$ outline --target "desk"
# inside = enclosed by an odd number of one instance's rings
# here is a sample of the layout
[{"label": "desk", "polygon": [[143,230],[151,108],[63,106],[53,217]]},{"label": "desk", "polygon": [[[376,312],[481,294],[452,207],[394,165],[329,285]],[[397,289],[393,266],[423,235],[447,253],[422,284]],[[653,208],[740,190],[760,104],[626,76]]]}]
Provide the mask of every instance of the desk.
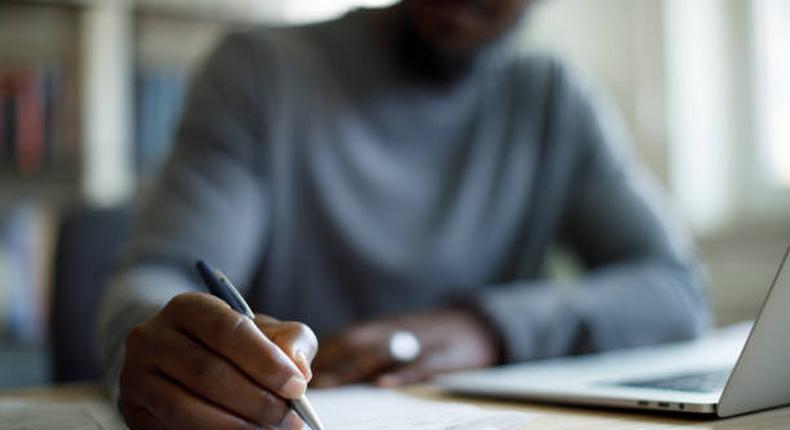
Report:
[{"label": "desk", "polygon": [[[454,401],[473,404],[485,408],[502,408],[540,414],[530,425],[529,429],[554,430],[576,429],[591,430],[629,430],[633,429],[648,430],[659,430],[684,429],[688,430],[779,429],[790,429],[790,407],[772,410],[724,420],[708,420],[627,412],[509,402],[470,400],[451,397],[430,386],[417,386],[402,391],[421,398],[442,401]],[[67,385],[59,387],[30,389],[0,392],[0,400],[12,399],[63,402],[102,399],[102,393],[95,385]]]}]

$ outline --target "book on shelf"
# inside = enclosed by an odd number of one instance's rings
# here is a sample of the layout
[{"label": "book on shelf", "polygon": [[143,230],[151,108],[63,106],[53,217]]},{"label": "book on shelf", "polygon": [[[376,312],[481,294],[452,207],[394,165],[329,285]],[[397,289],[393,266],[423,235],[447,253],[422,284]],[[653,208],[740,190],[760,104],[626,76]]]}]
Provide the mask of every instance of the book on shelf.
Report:
[{"label": "book on shelf", "polygon": [[74,117],[68,114],[66,106],[67,91],[64,85],[65,80],[60,68],[56,65],[33,67],[4,67],[0,64],[0,164],[5,171],[12,171],[22,177],[30,177],[45,173],[54,168],[62,168],[64,164],[71,164],[78,156],[76,142],[69,142],[69,137],[74,135],[72,121]]},{"label": "book on shelf", "polygon": [[138,172],[144,175],[150,173],[157,168],[166,157],[173,143],[177,127],[179,123],[187,86],[188,78],[186,71],[175,68],[146,68],[137,71],[135,87],[136,116],[135,133],[134,157]]},{"label": "book on shelf", "polygon": [[54,248],[56,223],[52,211],[39,204],[25,202],[16,205],[0,214],[0,339],[5,343],[22,343],[32,345],[41,345],[46,341],[48,333],[49,302],[51,295],[51,265]]}]

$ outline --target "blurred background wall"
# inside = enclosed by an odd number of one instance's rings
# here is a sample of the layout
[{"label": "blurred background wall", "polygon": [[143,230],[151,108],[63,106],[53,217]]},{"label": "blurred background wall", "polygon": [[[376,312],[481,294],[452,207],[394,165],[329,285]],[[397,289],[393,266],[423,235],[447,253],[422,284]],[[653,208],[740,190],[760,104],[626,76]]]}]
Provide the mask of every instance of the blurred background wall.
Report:
[{"label": "blurred background wall", "polygon": [[[227,28],[260,23],[297,23],[328,19],[357,6],[383,6],[394,2],[387,0],[0,0],[0,387],[43,383],[49,379],[50,310],[53,294],[53,255],[65,215],[80,207],[110,208],[129,201],[152,175],[167,152],[190,76],[200,61]],[[664,184],[699,241],[701,255],[709,270],[718,324],[726,324],[755,316],[790,238],[790,17],[790,0],[541,0],[517,36],[519,49],[544,51],[563,58],[585,78],[608,94],[625,117],[637,152],[652,173]]]}]

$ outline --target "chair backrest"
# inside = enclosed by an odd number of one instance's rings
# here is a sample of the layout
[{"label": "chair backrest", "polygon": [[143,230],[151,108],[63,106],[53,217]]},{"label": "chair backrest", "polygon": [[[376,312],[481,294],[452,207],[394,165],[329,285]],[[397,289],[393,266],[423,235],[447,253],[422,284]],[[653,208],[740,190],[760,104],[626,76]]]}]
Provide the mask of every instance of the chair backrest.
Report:
[{"label": "chair backrest", "polygon": [[73,211],[65,216],[60,225],[55,252],[53,283],[53,296],[51,305],[52,373],[53,380],[58,383],[98,379],[96,334],[97,307],[102,291],[106,284],[110,273],[119,256],[120,249],[129,231],[130,210],[124,207],[109,209],[84,209]]}]

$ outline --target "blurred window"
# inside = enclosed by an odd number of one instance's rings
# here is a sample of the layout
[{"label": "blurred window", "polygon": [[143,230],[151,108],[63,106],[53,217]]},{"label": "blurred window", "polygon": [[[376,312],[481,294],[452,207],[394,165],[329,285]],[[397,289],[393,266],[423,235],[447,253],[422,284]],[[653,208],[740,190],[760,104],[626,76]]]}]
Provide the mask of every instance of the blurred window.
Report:
[{"label": "blurred window", "polygon": [[790,187],[790,0],[755,0],[754,5],[754,24],[756,43],[757,61],[758,103],[759,129],[764,164],[769,168],[771,182],[786,188]]}]

